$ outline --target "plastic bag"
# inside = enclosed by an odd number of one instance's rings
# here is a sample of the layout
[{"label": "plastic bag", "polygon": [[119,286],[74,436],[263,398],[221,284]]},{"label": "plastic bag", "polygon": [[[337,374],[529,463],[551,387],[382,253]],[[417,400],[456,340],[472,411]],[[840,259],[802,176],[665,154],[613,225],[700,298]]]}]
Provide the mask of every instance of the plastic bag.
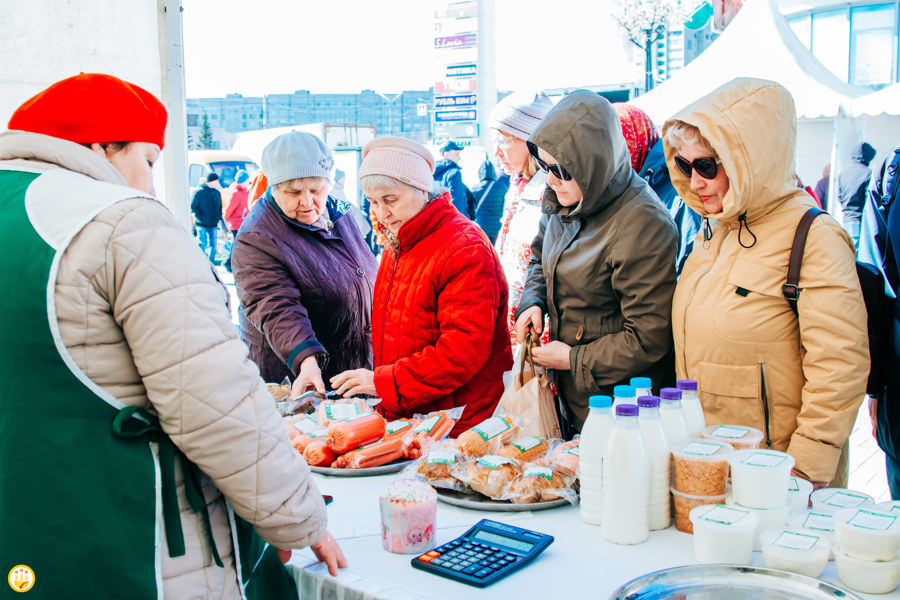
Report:
[{"label": "plastic bag", "polygon": [[423,415],[418,415],[414,417],[420,421],[407,433],[403,437],[404,456],[415,459],[421,457],[431,444],[446,438],[464,412],[464,407],[456,407],[452,409],[439,411]]}]

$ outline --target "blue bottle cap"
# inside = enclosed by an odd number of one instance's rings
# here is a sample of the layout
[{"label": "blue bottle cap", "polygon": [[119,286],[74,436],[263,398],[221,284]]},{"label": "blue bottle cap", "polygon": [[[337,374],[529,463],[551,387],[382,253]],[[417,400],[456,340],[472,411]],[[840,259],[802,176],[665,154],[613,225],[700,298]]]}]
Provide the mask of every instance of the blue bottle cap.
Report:
[{"label": "blue bottle cap", "polygon": [[629,385],[619,385],[614,387],[614,396],[621,398],[634,398],[636,395],[636,391],[634,387]]},{"label": "blue bottle cap", "polygon": [[603,395],[597,395],[589,397],[589,408],[611,408],[613,401],[611,397]]},{"label": "blue bottle cap", "polygon": [[646,389],[652,387],[652,383],[650,378],[646,377],[634,377],[630,379],[630,385],[635,388]]}]

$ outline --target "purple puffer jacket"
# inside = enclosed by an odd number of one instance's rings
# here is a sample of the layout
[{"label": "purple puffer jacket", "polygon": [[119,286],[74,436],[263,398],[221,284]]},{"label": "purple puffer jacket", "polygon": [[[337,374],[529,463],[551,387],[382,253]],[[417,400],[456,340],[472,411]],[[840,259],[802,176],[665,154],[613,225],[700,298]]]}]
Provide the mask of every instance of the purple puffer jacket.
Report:
[{"label": "purple puffer jacket", "polygon": [[373,368],[371,333],[372,298],[377,266],[376,260],[364,242],[353,219],[345,214],[350,205],[329,197],[326,207],[334,226],[330,233],[304,225],[285,216],[268,193],[254,206],[242,225],[235,242],[232,257],[232,265],[238,297],[240,302],[239,323],[242,339],[250,347],[250,357],[259,367],[264,381],[280,383],[285,376],[294,379],[304,358],[314,354],[326,354],[326,364],[322,371],[324,383],[330,389],[329,378],[348,369]]}]

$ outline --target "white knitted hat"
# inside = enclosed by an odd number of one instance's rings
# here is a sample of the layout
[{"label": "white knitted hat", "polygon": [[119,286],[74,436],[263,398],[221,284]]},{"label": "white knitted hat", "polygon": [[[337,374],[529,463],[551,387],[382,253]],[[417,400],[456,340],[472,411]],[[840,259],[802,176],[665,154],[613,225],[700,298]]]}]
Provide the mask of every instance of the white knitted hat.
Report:
[{"label": "white knitted hat", "polygon": [[261,160],[261,167],[267,178],[268,184],[272,186],[290,180],[309,177],[323,177],[329,179],[334,162],[330,150],[321,139],[311,134],[303,132],[293,131],[274,138],[263,150]]},{"label": "white knitted hat", "polygon": [[433,156],[425,147],[411,140],[395,137],[383,137],[372,140],[362,150],[362,162],[358,174],[360,179],[368,175],[384,175],[392,177],[416,188],[430,193],[434,185],[433,175],[435,164]]},{"label": "white knitted hat", "polygon": [[489,120],[489,127],[497,129],[523,140],[527,140],[544,117],[553,107],[553,103],[543,91],[519,91],[505,97],[497,103],[491,112]]}]

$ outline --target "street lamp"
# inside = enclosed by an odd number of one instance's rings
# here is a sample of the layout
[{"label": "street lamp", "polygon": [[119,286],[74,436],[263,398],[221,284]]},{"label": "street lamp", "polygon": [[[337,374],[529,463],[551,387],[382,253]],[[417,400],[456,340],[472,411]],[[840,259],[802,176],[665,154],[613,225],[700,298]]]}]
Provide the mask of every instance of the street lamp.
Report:
[{"label": "street lamp", "polygon": [[392,122],[393,112],[393,104],[396,100],[402,96],[402,92],[396,95],[392,98],[390,98],[386,95],[378,92],[374,92],[381,97],[389,103],[389,134],[394,135]]}]

